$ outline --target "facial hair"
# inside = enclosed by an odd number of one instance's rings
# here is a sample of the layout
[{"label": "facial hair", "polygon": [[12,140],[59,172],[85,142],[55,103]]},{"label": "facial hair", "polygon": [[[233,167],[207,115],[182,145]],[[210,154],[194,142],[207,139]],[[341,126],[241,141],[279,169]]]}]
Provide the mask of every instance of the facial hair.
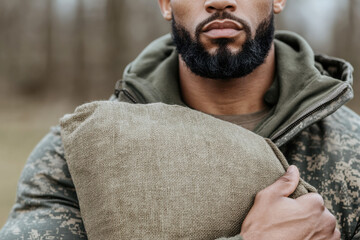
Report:
[{"label": "facial hair", "polygon": [[[178,52],[189,69],[195,74],[205,78],[226,80],[227,79],[240,78],[248,75],[265,62],[271,48],[273,42],[275,29],[274,26],[274,14],[272,13],[259,24],[254,39],[251,35],[251,28],[247,22],[234,16],[227,12],[217,12],[197,26],[195,34],[195,40],[192,39],[190,32],[185,29],[182,25],[176,22],[174,16],[172,22],[172,36]],[[238,22],[243,26],[243,30],[246,35],[246,40],[238,52],[232,54],[227,45],[235,40],[226,38],[218,39],[214,39],[213,44],[219,45],[217,50],[213,55],[208,52],[200,41],[200,35],[202,30],[205,25],[217,19],[230,19]]]}]

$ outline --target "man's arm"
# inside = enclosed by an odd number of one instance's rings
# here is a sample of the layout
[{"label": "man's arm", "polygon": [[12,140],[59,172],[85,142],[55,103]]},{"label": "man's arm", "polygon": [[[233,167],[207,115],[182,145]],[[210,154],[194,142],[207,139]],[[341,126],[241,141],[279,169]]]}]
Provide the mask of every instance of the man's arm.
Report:
[{"label": "man's arm", "polygon": [[11,212],[7,222],[0,232],[0,239],[4,240],[21,239],[87,239],[83,223],[80,214],[77,196],[75,190],[64,156],[64,152],[60,135],[59,129],[54,128],[38,145],[31,154],[24,168],[18,184],[17,197],[16,202]]}]

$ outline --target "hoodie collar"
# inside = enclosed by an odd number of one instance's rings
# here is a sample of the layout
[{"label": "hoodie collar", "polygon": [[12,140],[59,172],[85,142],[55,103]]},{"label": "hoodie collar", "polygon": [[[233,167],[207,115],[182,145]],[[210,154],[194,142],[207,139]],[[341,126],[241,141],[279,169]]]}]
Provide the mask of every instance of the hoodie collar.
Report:
[{"label": "hoodie collar", "polygon": [[174,45],[170,34],[167,34],[151,43],[133,62],[129,64],[125,70],[120,88],[126,89],[133,93],[140,103],[151,103],[162,102],[168,104],[186,106],[182,99],[180,90],[179,77],[179,69],[178,54]]},{"label": "hoodie collar", "polygon": [[319,120],[331,114],[352,98],[353,94],[351,86],[352,82],[352,66],[346,61],[325,56],[315,56],[311,48],[303,38],[296,34],[288,32],[282,31],[276,34],[275,46],[276,56],[276,78],[273,84],[265,95],[265,100],[273,106],[272,114],[261,124],[255,130],[259,135],[270,138],[276,143],[280,145],[306,127]]},{"label": "hoodie collar", "polygon": [[[255,129],[256,133],[264,137],[268,137],[282,145],[281,139],[286,135],[294,124],[299,124],[303,127],[299,131],[312,122],[304,124],[300,120],[315,112],[321,118],[325,117],[335,111],[345,103],[352,98],[352,66],[344,60],[323,56],[315,56],[312,50],[303,38],[294,33],[281,31],[276,33],[275,38],[276,64],[276,78],[265,96],[265,100],[272,108],[272,114]],[[120,88],[131,93],[138,102],[143,104],[161,102],[168,104],[186,106],[181,97],[179,82],[178,55],[170,34],[168,34],[151,43],[133,62],[128,65],[124,73]],[[331,103],[333,107],[324,111],[325,105]],[[315,109],[321,108],[321,114]],[[318,117],[312,120],[319,121]]]}]

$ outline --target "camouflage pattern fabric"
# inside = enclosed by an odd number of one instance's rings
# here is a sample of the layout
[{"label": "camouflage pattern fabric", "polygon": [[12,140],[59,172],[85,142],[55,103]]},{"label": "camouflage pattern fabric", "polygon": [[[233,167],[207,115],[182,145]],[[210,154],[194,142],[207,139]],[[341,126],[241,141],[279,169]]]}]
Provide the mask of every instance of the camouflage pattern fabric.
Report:
[{"label": "camouflage pattern fabric", "polygon": [[360,117],[347,108],[343,107],[333,114],[323,120],[316,123],[304,130],[280,149],[283,152],[289,163],[298,166],[302,178],[313,186],[316,187],[324,199],[325,205],[336,217],[338,221],[338,226],[341,230],[342,234],[342,239],[346,240],[355,239],[360,239],[360,230],[359,226],[360,214],[360,123]]},{"label": "camouflage pattern fabric", "polygon": [[17,199],[6,224],[0,232],[0,240],[22,240],[69,239],[87,239],[86,234],[81,217],[77,198],[75,190],[64,156],[64,151],[61,140],[60,133],[58,128],[54,128],[38,145],[30,156],[25,166],[18,184]]}]

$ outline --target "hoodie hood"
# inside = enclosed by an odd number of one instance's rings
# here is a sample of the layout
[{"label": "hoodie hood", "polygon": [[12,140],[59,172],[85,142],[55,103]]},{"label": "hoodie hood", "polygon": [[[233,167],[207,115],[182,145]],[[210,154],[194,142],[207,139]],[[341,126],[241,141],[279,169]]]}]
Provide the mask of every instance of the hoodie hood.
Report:
[{"label": "hoodie hood", "polygon": [[[311,48],[303,38],[294,33],[283,31],[278,31],[275,36],[276,66],[276,77],[272,85],[266,94],[264,99],[272,108],[270,116],[255,129],[255,133],[272,139],[279,147],[307,126],[331,114],[352,98],[353,94],[351,86],[353,80],[352,76],[353,68],[349,63],[343,60],[321,55],[315,56]],[[117,96],[122,91],[133,102],[145,104],[158,102],[186,106],[181,97],[179,82],[178,55],[170,34],[168,34],[151,43],[125,70],[123,78],[117,85]]]}]

